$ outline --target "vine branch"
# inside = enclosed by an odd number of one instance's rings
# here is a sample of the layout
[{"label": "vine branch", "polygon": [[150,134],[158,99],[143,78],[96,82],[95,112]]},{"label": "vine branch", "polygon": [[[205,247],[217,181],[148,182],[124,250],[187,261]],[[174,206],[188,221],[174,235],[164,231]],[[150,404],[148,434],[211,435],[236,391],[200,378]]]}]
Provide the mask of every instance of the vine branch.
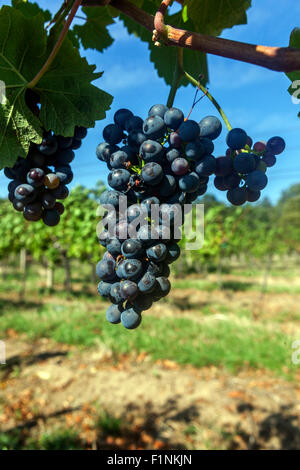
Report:
[{"label": "vine branch", "polygon": [[27,86],[31,88],[35,87],[36,85],[47,71],[51,65],[57,54],[62,44],[69,29],[73,19],[76,13],[82,2],[82,0],[75,0],[69,15],[54,47],[45,63],[41,69],[31,81]]},{"label": "vine branch", "polygon": [[[261,66],[274,71],[290,72],[300,70],[300,50],[289,47],[271,47],[240,42],[188,31],[180,29],[164,24],[164,18],[157,17],[156,27],[154,27],[154,16],[147,13],[133,4],[128,0],[88,0],[83,0],[83,6],[90,6],[103,5],[104,1],[152,32],[155,28],[158,32],[164,30],[163,36],[167,45],[198,50],[203,52],[252,64]],[[164,3],[169,1],[165,0]]]}]

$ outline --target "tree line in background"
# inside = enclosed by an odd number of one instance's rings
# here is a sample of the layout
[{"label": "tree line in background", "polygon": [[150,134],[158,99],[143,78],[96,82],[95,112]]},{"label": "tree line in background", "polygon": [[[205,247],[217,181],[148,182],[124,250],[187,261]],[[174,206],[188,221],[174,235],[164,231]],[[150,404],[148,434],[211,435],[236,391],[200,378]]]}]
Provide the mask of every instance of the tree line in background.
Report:
[{"label": "tree line in background", "polygon": [[[183,255],[172,268],[174,275],[183,275],[195,272],[202,273],[221,270],[233,260],[247,262],[250,268],[259,263],[269,269],[275,256],[295,255],[300,253],[300,184],[296,184],[283,192],[277,204],[273,205],[266,199],[258,204],[241,207],[230,207],[219,201],[212,195],[207,195],[196,201],[205,204],[205,237],[204,244],[200,250],[184,251],[184,236],[181,243],[183,247]],[[53,288],[54,267],[59,265],[65,267],[65,289],[71,291],[71,260],[75,260],[91,264],[91,278],[95,279],[95,265],[104,249],[97,242],[96,227],[99,220],[97,210],[100,194],[106,189],[103,183],[99,182],[94,189],[88,189],[81,186],[74,188],[66,202],[66,210],[59,225],[54,229],[39,222],[32,224],[25,221],[22,216],[14,213],[7,200],[0,200],[0,259],[3,273],[8,260],[20,256],[21,267],[25,279],[27,261],[32,259],[42,264],[46,268],[47,287]]]}]

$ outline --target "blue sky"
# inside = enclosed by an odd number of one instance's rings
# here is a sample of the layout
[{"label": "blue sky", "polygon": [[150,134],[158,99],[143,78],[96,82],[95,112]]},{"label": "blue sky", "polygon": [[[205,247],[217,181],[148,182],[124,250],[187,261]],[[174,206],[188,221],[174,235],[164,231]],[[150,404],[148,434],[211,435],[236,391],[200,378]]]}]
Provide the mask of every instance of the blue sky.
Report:
[{"label": "blue sky", "polygon": [[[254,140],[266,140],[274,135],[282,135],[288,144],[285,153],[279,156],[275,167],[268,170],[269,183],[263,194],[276,202],[282,190],[300,181],[300,121],[297,117],[300,106],[292,103],[290,95],[286,92],[290,82],[284,73],[273,72],[259,67],[209,55],[208,59],[210,75],[209,89],[222,106],[234,127],[243,127]],[[105,181],[108,173],[104,163],[97,161],[95,154],[95,147],[102,139],[103,126],[113,121],[113,112],[122,107],[126,107],[142,117],[146,117],[149,109],[154,103],[166,103],[169,90],[162,79],[158,77],[150,60],[147,45],[133,36],[128,35],[120,21],[110,27],[111,34],[115,39],[114,44],[102,54],[95,51],[83,51],[90,63],[96,63],[98,71],[104,71],[103,75],[95,84],[115,96],[106,120],[97,122],[94,129],[90,129],[81,149],[77,150],[73,166],[75,177],[71,187],[79,183],[91,188],[97,180]],[[252,6],[248,11],[248,24],[224,30],[222,37],[252,43],[274,46],[287,46],[291,30],[296,26],[300,26],[300,4],[292,0],[252,0]],[[178,91],[174,104],[188,114],[194,95],[194,87],[188,86]],[[203,98],[190,117],[198,121],[208,114],[217,114],[211,103]],[[226,129],[215,142],[215,156],[223,155],[226,148]],[[0,176],[0,196],[5,196],[7,180],[1,171]],[[224,194],[216,190],[210,181],[209,192],[224,200]],[[40,7],[49,8],[50,2],[46,0],[37,0]],[[55,0],[51,1],[51,8],[54,12],[62,2]],[[0,4],[11,4],[7,0]]]}]

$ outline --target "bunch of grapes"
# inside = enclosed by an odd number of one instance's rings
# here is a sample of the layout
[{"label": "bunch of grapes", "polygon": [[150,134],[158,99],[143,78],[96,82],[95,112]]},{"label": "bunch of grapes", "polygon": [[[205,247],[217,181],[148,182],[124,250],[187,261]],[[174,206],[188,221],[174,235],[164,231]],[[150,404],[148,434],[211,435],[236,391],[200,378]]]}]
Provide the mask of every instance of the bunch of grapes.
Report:
[{"label": "bunch of grapes", "polygon": [[276,156],[282,153],[285,148],[285,141],[280,136],[273,137],[266,142],[256,142],[253,146],[253,142],[243,129],[236,128],[229,131],[226,141],[228,146],[225,156],[216,158],[216,164],[214,184],[216,188],[222,191],[227,191],[227,198],[230,203],[234,205],[242,205],[246,202],[255,202],[260,198],[262,190],[267,186],[268,178],[266,174],[267,168],[275,165],[276,161]]},{"label": "bunch of grapes", "polygon": [[[106,313],[107,320],[113,323],[122,323],[126,328],[133,329],[141,324],[142,312],[150,308],[153,302],[167,295],[171,287],[168,279],[170,272],[169,265],[180,256],[178,225],[183,224],[182,208],[206,193],[209,177],[215,174],[214,185],[221,191],[227,190],[228,200],[235,205],[240,205],[247,201],[254,202],[260,197],[260,191],[267,185],[266,168],[275,165],[276,156],[285,149],[285,142],[279,137],[274,137],[266,143],[258,142],[252,147],[252,141],[242,129],[232,129],[227,136],[228,149],[225,156],[216,158],[212,155],[214,150],[214,140],[221,134],[222,124],[216,116],[206,116],[199,122],[185,118],[181,110],[158,104],[151,107],[145,121],[127,109],[119,109],[114,116],[114,123],[106,126],[103,131],[104,142],[100,143],[95,151],[98,159],[106,163],[109,169],[108,184],[112,189],[104,192],[99,201],[108,211],[104,219],[104,229],[99,236],[99,241],[107,250],[102,259],[97,265],[96,271],[101,281],[98,286],[99,294],[112,302]],[[120,211],[120,199],[126,197],[127,211]],[[179,223],[177,216],[180,212],[181,216]]]},{"label": "bunch of grapes", "polygon": [[59,223],[61,214],[64,212],[64,206],[60,201],[66,199],[69,193],[67,186],[73,179],[73,175],[70,164],[73,160],[75,155],[73,151],[80,147],[82,139],[86,136],[87,132],[86,128],[82,127],[76,127],[73,137],[56,136],[51,132],[45,132],[41,144],[31,144],[27,157],[25,159],[20,157],[12,168],[5,167],[4,172],[11,181],[8,185],[8,197],[16,211],[22,212],[25,219],[29,221],[37,221],[42,219],[45,224],[49,226],[54,226]]},{"label": "bunch of grapes", "polygon": [[[103,131],[104,142],[99,144],[96,150],[97,157],[109,167],[108,184],[112,189],[101,194],[100,203],[106,208],[111,208],[104,219],[104,229],[99,236],[100,242],[107,250],[102,259],[97,265],[96,271],[101,281],[98,286],[99,294],[112,302],[105,315],[111,323],[122,323],[126,328],[133,329],[141,324],[142,312],[150,308],[152,304],[168,294],[171,287],[168,279],[170,272],[169,264],[175,261],[180,255],[177,215],[183,224],[182,209],[183,205],[192,202],[207,191],[208,178],[215,170],[216,160],[212,155],[214,148],[213,140],[220,135],[222,128],[220,120],[213,116],[208,116],[198,123],[193,120],[185,120],[181,110],[158,104],[150,108],[148,117],[144,120],[125,109],[119,109],[114,116],[114,124],[107,125]],[[127,210],[121,213],[119,209],[121,196],[127,198]],[[113,232],[107,228],[112,221]],[[156,209],[156,217],[152,216]]]}]

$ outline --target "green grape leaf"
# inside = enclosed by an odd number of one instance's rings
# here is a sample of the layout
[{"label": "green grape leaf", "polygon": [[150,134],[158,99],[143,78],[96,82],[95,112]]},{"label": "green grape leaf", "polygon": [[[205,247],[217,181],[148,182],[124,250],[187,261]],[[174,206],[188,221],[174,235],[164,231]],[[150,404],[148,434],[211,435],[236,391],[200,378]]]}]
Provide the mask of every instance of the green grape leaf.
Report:
[{"label": "green grape leaf", "polygon": [[[39,94],[41,101],[41,111],[39,117],[45,129],[48,130],[52,129],[56,134],[60,134],[66,136],[72,136],[76,125],[87,127],[94,127],[95,121],[101,119],[105,118],[106,112],[109,108],[113,97],[90,83],[101,76],[103,72],[95,73],[96,65],[89,65],[85,58],[81,57],[77,49],[74,48],[70,40],[66,38],[58,54],[47,72],[38,83],[35,89]],[[50,54],[56,39],[55,37],[50,37],[48,43],[46,57]]]},{"label": "green grape leaf", "polygon": [[106,27],[114,23],[112,16],[108,12],[106,8],[92,7],[83,7],[82,10],[86,17],[86,22],[82,25],[75,25],[72,30],[82,46],[86,49],[90,48],[92,49],[96,49],[101,52],[108,47],[114,42],[108,31]]},{"label": "green grape leaf", "polygon": [[[295,99],[295,104],[300,98],[300,70],[298,71],[294,71],[286,74],[291,81],[292,83],[289,88],[288,91],[292,96],[293,98],[293,102]],[[289,46],[295,48],[299,49],[300,47],[300,28],[294,28],[294,29],[291,34]],[[300,113],[299,111],[298,116],[300,119]]]},{"label": "green grape leaf", "polygon": [[184,4],[182,16],[185,23],[191,18],[195,26],[195,32],[217,36],[219,36],[224,29],[232,27],[239,24],[247,24],[247,18],[246,11],[251,5],[251,0],[232,0],[228,1],[210,0],[184,0]]},{"label": "green grape leaf", "polygon": [[1,98],[0,117],[0,167],[12,164],[20,156],[24,157],[29,149],[30,141],[39,142],[42,135],[42,128],[41,124],[25,105],[25,97],[26,85],[43,64],[42,58],[46,50],[46,36],[43,32],[43,17],[40,13],[32,18],[26,18],[17,10],[11,7],[3,6],[0,11],[0,77],[5,95]]},{"label": "green grape leaf", "polygon": [[34,78],[46,61],[53,48],[55,38],[51,35],[48,39],[44,26],[44,16],[40,13],[31,17],[26,17],[17,9],[3,5],[0,11],[0,142],[0,167],[13,165],[19,156],[25,157],[28,151],[30,142],[38,143],[42,140],[43,128],[65,136],[73,134],[75,125],[93,127],[96,120],[104,118],[106,110],[110,107],[112,97],[90,83],[100,77],[102,73],[94,73],[95,66],[87,63],[86,59],[80,57],[78,50],[74,48],[70,40],[66,38],[58,54],[48,70],[34,89],[40,95],[41,105],[41,110],[38,117],[27,107],[25,101],[28,84]]},{"label": "green grape leaf", "polygon": [[25,156],[29,148],[31,142],[39,143],[41,141],[42,131],[39,119],[31,113],[25,102],[25,94],[22,88],[7,90],[6,103],[0,107],[0,168],[7,166],[12,166],[19,156]]},{"label": "green grape leaf", "polygon": [[49,10],[42,10],[37,3],[33,3],[29,2],[26,0],[12,0],[11,2],[13,7],[21,11],[24,16],[28,18],[29,18],[36,15],[40,13],[42,13],[44,17],[44,22],[48,22],[51,20],[52,16]]}]

